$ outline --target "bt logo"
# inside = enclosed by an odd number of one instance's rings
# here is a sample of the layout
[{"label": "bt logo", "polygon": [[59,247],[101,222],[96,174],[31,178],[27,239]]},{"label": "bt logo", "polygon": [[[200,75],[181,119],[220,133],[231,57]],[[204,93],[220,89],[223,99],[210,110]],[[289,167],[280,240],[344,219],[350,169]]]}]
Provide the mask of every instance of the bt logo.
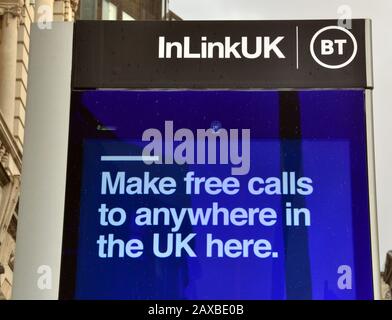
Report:
[{"label": "bt logo", "polygon": [[353,34],[345,28],[338,26],[328,26],[318,31],[313,37],[310,44],[310,51],[313,58],[318,64],[325,68],[332,69],[340,69],[349,65],[356,57],[358,49],[358,44]]}]

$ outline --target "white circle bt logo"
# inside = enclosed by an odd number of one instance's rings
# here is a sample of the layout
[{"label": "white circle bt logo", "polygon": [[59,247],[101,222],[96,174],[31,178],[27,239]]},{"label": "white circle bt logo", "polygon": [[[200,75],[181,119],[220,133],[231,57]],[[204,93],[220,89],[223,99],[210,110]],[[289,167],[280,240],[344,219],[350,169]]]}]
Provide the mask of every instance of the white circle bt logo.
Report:
[{"label": "white circle bt logo", "polygon": [[[353,34],[348,30],[342,27],[338,26],[328,26],[318,31],[313,37],[310,44],[310,51],[313,58],[318,64],[326,68],[331,69],[339,69],[344,67],[348,65],[353,61],[357,54],[358,48],[357,42]],[[352,53],[346,61],[338,64],[331,64],[324,62],[317,56],[315,52],[315,48],[316,40],[324,33],[330,30],[339,30],[345,33],[344,37],[346,38],[346,39],[333,39],[335,40],[327,39],[321,39],[320,41],[321,47],[320,51],[320,55],[325,56],[330,56],[336,53],[341,56],[346,52],[344,52],[347,47],[347,36],[348,35],[352,42]]]}]

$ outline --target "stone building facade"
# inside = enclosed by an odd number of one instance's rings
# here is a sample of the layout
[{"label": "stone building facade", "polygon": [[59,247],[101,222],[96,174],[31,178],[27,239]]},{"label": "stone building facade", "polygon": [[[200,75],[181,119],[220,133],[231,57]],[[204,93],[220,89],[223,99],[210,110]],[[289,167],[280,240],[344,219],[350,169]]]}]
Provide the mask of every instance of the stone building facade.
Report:
[{"label": "stone building facade", "polygon": [[32,22],[50,23],[50,21],[73,21],[78,7],[79,0],[0,0],[0,299],[9,299],[11,295],[17,221],[18,217],[18,204],[22,156],[23,150],[27,87],[27,81],[29,58],[30,27]]}]

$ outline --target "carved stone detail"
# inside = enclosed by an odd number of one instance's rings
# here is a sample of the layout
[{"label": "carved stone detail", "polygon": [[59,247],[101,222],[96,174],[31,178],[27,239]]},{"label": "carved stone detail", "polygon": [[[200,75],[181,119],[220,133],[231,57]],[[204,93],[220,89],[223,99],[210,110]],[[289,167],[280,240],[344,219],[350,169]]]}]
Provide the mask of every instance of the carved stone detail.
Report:
[{"label": "carved stone detail", "polygon": [[11,158],[10,152],[7,151],[6,148],[0,140],[0,162],[6,172],[8,176],[11,176],[11,171],[9,167],[9,162],[10,156]]},{"label": "carved stone detail", "polygon": [[76,13],[77,9],[78,9],[79,1],[80,0],[71,0],[71,7],[74,13]]}]

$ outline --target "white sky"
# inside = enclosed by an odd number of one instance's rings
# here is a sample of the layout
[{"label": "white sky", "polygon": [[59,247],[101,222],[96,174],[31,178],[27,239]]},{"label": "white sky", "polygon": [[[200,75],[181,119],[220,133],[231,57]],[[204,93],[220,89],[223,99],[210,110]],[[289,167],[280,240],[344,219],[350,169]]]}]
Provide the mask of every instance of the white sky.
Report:
[{"label": "white sky", "polygon": [[283,19],[310,18],[333,18],[337,17],[337,8],[342,5],[350,5],[353,10],[353,15],[360,18],[364,17],[368,17],[376,11],[389,11],[389,17],[392,13],[392,1],[388,0],[284,0],[169,0],[171,10],[186,20],[236,20],[243,19],[247,20],[258,19]]},{"label": "white sky", "polygon": [[185,20],[236,20],[289,19],[338,19],[338,8],[342,5],[349,5],[352,10],[353,18],[371,18],[373,22],[373,43],[375,84],[374,97],[374,109],[376,160],[378,209],[380,242],[380,250],[382,269],[386,252],[392,249],[392,129],[391,121],[392,117],[392,96],[390,96],[392,81],[392,0],[249,0],[170,0],[170,8],[177,14]]}]

